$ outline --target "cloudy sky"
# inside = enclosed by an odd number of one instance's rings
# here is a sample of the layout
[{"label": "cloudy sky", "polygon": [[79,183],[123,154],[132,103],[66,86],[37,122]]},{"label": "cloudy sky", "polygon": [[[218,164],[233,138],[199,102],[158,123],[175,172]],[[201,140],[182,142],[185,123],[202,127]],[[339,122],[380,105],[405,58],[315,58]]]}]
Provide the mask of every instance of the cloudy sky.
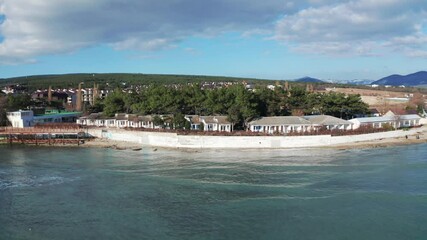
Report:
[{"label": "cloudy sky", "polygon": [[290,79],[309,76],[325,79],[377,79],[394,73],[405,74],[427,69],[427,0],[205,0],[0,0],[0,78],[26,75],[85,72],[116,72],[213,75],[281,79]]}]

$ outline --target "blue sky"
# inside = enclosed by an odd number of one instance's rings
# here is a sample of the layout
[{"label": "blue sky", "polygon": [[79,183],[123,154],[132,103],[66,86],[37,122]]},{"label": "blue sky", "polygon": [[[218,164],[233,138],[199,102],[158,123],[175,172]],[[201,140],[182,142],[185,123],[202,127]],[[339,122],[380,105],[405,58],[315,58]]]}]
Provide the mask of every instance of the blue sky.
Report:
[{"label": "blue sky", "polygon": [[0,78],[40,74],[125,72],[134,73],[185,74],[246,77],[275,79],[293,79],[305,76],[336,80],[369,79],[375,80],[391,74],[406,74],[427,69],[427,1],[423,0],[298,0],[232,0],[168,0],[164,1],[152,0],[59,0],[55,1],[41,0],[0,0]]}]

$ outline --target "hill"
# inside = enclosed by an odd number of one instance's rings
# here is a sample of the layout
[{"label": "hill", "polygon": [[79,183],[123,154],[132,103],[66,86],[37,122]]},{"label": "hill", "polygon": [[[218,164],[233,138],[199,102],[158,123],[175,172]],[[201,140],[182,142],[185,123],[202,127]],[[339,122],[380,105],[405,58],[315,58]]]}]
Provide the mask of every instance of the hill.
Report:
[{"label": "hill", "polygon": [[319,79],[308,77],[304,77],[302,78],[296,79],[295,82],[299,82],[308,83],[308,82],[315,83],[323,83],[325,82]]},{"label": "hill", "polygon": [[412,74],[406,75],[399,75],[395,74],[378,80],[373,82],[371,83],[373,84],[384,85],[401,86],[399,85],[412,86],[416,86],[423,85],[427,84],[427,72],[425,71],[421,71]]}]

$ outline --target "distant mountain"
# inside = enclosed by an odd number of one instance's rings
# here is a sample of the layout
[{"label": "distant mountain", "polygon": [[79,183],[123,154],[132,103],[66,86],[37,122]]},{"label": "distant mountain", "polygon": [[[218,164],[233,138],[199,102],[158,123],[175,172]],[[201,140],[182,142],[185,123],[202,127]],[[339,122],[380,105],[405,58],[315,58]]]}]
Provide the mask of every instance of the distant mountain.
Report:
[{"label": "distant mountain", "polygon": [[373,80],[364,79],[360,79],[344,80],[329,79],[324,81],[327,82],[337,84],[342,84],[359,85],[369,85],[371,84]]},{"label": "distant mountain", "polygon": [[321,83],[325,82],[319,79],[308,77],[304,77],[302,78],[296,79],[295,82],[306,82],[317,83]]},{"label": "distant mountain", "polygon": [[404,76],[395,74],[378,80],[371,83],[374,84],[380,85],[384,85],[401,86],[399,85],[411,86],[426,85],[427,83],[427,71],[422,71],[407,75]]},{"label": "distant mountain", "polygon": [[354,80],[350,80],[346,81],[347,84],[362,85],[367,85],[371,84],[372,80],[362,79],[352,79]]}]

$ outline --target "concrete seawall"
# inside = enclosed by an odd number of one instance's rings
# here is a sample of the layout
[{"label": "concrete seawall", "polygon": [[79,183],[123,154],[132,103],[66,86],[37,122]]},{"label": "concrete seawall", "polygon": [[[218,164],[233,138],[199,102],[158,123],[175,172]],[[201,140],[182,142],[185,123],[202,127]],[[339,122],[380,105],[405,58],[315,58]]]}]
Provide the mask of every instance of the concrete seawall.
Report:
[{"label": "concrete seawall", "polygon": [[346,136],[317,135],[319,136],[210,136],[188,135],[179,135],[175,133],[143,132],[133,131],[129,131],[118,129],[89,129],[88,133],[95,137],[119,141],[141,144],[141,146],[163,147],[172,148],[205,149],[274,149],[295,148],[322,147],[370,141],[383,139],[403,137],[411,135],[415,135],[423,129],[413,129],[406,131],[401,130],[386,132]]}]

